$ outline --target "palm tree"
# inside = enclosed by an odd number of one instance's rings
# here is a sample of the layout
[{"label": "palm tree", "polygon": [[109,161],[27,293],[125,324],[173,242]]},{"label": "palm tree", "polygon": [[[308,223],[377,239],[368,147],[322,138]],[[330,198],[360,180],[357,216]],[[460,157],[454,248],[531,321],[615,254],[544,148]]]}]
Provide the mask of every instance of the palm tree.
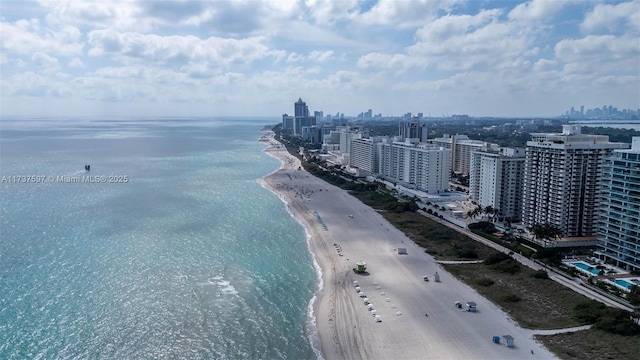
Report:
[{"label": "palm tree", "polygon": [[495,209],[490,205],[488,205],[482,210],[483,214],[487,216],[492,223],[492,219],[493,215]]},{"label": "palm tree", "polygon": [[494,207],[490,215],[491,221],[494,222],[497,220],[500,214],[500,209]]},{"label": "palm tree", "polygon": [[482,214],[483,210],[481,206],[478,206],[472,210],[469,210],[466,215],[467,215],[468,218],[476,219],[475,218]]},{"label": "palm tree", "polygon": [[536,224],[530,229],[535,238],[543,241],[546,247],[547,246],[558,238],[562,236],[562,231],[559,227],[554,224],[550,223],[546,223],[542,224]]},{"label": "palm tree", "polygon": [[474,210],[468,210],[465,215],[466,218],[474,218]]}]

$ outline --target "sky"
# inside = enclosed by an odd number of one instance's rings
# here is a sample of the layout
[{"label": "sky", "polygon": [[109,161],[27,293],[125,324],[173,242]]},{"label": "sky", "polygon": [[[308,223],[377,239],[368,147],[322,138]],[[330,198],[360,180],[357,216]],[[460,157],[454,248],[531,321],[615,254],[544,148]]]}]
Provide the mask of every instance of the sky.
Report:
[{"label": "sky", "polygon": [[293,103],[302,97],[311,112],[356,114],[369,110],[389,117],[411,112],[434,116],[461,114],[476,116],[556,117],[571,107],[597,108],[606,105],[634,109],[640,108],[640,0],[626,1],[538,0],[527,1],[313,0],[164,1],[46,0],[34,1],[0,0],[0,117],[81,116],[109,117],[130,116],[274,116],[293,113]]}]

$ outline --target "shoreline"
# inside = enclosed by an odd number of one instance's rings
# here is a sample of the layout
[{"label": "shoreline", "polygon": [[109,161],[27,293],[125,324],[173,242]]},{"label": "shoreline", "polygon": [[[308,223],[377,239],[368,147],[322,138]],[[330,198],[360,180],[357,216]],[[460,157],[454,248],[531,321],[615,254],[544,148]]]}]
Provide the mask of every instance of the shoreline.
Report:
[{"label": "shoreline", "polygon": [[[266,143],[267,147],[262,151],[280,161],[280,167],[262,178],[258,179],[259,184],[277,196],[284,203],[286,212],[303,227],[307,244],[318,280],[318,286],[307,306],[307,321],[305,325],[305,330],[313,352],[318,360],[323,360],[327,358],[323,355],[322,338],[318,325],[318,308],[321,296],[324,290],[324,281],[322,268],[312,247],[312,236],[309,232],[309,228],[295,212],[291,209],[288,197],[276,190],[274,184],[270,183],[268,179],[278,172],[289,170],[290,171],[301,167],[300,160],[290,155],[283,145],[274,139],[274,134],[271,130],[267,131],[263,131],[263,135],[259,141]],[[280,154],[273,153],[276,151],[284,151]]]},{"label": "shoreline", "polygon": [[[317,357],[325,359],[416,359],[423,358],[446,359],[461,358],[468,359],[557,358],[533,338],[533,330],[519,328],[503,311],[449,274],[419,247],[386,221],[381,215],[344,191],[313,176],[301,169],[299,160],[288,153],[284,146],[275,140],[273,132],[266,130],[260,140],[269,146],[263,152],[280,160],[281,167],[258,181],[275,194],[286,204],[287,210],[305,229],[308,244],[320,280],[318,290],[309,303],[311,322],[315,321],[318,340],[307,324],[308,337]],[[453,305],[455,301],[473,301],[477,303],[479,311],[475,313],[461,311]],[[492,343],[492,336],[512,335],[515,339],[515,347],[508,347]],[[370,273],[366,276],[355,274],[351,269],[361,259],[368,263]],[[351,283],[358,281],[375,311],[369,311]],[[398,255],[398,247],[407,248],[408,255]],[[423,282],[422,275],[429,275],[431,282]],[[432,281],[436,271],[442,282]],[[383,322],[376,322],[373,314],[379,315]]]}]

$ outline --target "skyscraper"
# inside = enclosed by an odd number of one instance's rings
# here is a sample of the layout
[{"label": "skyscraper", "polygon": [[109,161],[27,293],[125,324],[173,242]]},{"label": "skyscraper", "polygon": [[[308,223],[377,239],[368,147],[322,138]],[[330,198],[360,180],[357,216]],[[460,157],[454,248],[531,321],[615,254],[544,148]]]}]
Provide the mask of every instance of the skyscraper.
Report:
[{"label": "skyscraper", "polygon": [[294,105],[294,116],[297,117],[308,117],[309,115],[309,111],[307,106],[305,102],[300,98],[299,99]]},{"label": "skyscraper", "polygon": [[[305,102],[300,98],[294,105],[294,113],[293,130],[293,134],[297,136],[302,136],[302,127],[308,127],[316,125],[316,120],[315,116],[309,116],[309,111],[307,106]],[[283,116],[283,122],[286,120]]]},{"label": "skyscraper", "polygon": [[614,150],[627,148],[628,144],[609,142],[608,136],[581,134],[580,125],[564,125],[562,134],[532,133],[532,140],[527,142],[525,166],[522,223],[529,228],[537,224],[551,224],[557,226],[565,237],[582,237],[595,239],[597,227],[598,201],[603,158]]},{"label": "skyscraper", "polygon": [[421,142],[426,142],[428,133],[426,123],[420,121],[418,117],[412,117],[411,120],[399,122],[399,135],[403,140],[408,138],[413,139],[417,139]]},{"label": "skyscraper", "polygon": [[600,204],[600,215],[598,235],[598,249],[596,253],[600,258],[615,265],[631,271],[640,271],[640,137],[633,137],[631,150],[616,150],[604,160]]}]

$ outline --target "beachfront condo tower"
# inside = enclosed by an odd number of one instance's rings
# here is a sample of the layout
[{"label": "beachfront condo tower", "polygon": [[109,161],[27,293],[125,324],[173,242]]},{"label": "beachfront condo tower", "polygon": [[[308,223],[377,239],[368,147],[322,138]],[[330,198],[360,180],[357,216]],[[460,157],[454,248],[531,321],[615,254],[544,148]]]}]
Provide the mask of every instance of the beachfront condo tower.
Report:
[{"label": "beachfront condo tower", "polygon": [[598,238],[598,248],[596,255],[607,262],[630,271],[640,271],[640,137],[633,137],[631,150],[615,150],[610,156],[605,159],[603,167],[600,203],[600,212]]},{"label": "beachfront condo tower", "polygon": [[489,206],[499,210],[498,219],[513,222],[520,222],[522,211],[522,201],[524,178],[525,152],[524,148],[502,148],[498,149],[486,148],[481,151],[471,152],[469,187],[469,198],[477,204],[483,207]]},{"label": "beachfront condo tower", "polygon": [[306,104],[300,97],[299,100],[294,103],[294,116],[290,116],[285,113],[282,118],[282,124],[283,130],[287,130],[291,131],[292,135],[297,136],[302,136],[304,127],[311,127],[316,125],[316,116],[309,116],[309,111]]},{"label": "beachfront condo tower", "polygon": [[[456,173],[467,175],[470,170],[470,160],[472,152],[482,150],[483,147],[488,147],[485,142],[478,140],[472,140],[466,135],[461,135],[457,134],[452,136],[446,134],[442,137],[429,140],[429,142],[438,146],[441,146],[447,149],[451,150],[451,170]],[[497,149],[498,145],[494,144],[489,145]]]},{"label": "beachfront condo tower", "polygon": [[522,224],[529,229],[537,224],[551,224],[559,228],[563,238],[572,238],[574,242],[581,241],[583,245],[595,245],[598,219],[598,201],[600,193],[602,166],[605,157],[611,155],[615,149],[627,149],[629,144],[609,142],[609,136],[581,134],[580,125],[563,125],[563,133],[531,133],[531,140],[527,141],[524,180]]},{"label": "beachfront condo tower", "polygon": [[422,143],[412,142],[407,139],[403,141],[394,141],[387,139],[375,145],[379,146],[378,165],[378,174],[384,179],[398,183],[406,187],[432,194],[443,193],[448,190],[451,170],[451,151],[442,147]]}]

